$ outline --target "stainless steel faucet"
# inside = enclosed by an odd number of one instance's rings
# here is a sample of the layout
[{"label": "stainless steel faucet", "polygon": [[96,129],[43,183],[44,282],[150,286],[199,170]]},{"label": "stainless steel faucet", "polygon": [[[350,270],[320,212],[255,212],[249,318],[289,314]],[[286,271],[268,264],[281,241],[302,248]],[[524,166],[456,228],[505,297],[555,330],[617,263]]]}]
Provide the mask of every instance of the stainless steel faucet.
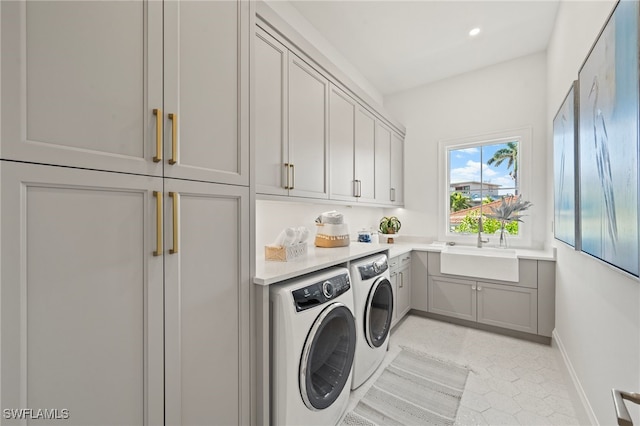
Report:
[{"label": "stainless steel faucet", "polygon": [[483,243],[488,243],[489,241],[488,237],[486,240],[484,240],[482,239],[481,234],[483,231],[482,219],[482,215],[479,216],[478,229],[478,233],[477,246],[478,248],[482,248]]}]

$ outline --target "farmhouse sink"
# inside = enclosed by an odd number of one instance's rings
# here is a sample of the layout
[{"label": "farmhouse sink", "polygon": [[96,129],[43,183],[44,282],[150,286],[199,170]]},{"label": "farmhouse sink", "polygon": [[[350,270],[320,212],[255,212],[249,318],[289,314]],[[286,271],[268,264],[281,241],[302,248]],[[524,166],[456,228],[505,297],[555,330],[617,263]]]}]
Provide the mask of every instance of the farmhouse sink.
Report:
[{"label": "farmhouse sink", "polygon": [[467,246],[450,246],[442,250],[440,260],[441,272],[447,274],[451,274],[483,279],[519,282],[519,265],[515,250],[511,249],[490,248],[488,247],[479,248]]}]

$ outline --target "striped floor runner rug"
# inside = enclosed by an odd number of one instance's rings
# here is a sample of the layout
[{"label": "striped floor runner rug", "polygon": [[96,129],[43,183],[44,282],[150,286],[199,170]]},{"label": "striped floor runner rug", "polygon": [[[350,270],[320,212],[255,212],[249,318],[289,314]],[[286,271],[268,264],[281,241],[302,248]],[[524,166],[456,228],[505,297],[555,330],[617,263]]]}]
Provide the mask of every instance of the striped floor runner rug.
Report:
[{"label": "striped floor runner rug", "polygon": [[344,417],[342,425],[453,425],[469,371],[463,367],[449,363],[403,348],[396,358],[389,364],[353,410]]}]

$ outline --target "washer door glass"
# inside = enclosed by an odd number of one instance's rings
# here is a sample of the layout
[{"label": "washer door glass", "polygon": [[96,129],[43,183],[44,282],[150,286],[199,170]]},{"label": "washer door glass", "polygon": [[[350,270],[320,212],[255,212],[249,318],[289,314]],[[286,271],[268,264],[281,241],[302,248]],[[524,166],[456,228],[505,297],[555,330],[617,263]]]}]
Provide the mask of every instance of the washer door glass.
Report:
[{"label": "washer door glass", "polygon": [[368,343],[371,347],[376,348],[383,345],[389,333],[393,314],[393,296],[391,284],[387,278],[381,278],[375,282],[371,289],[367,300],[364,325],[365,329],[365,334]]},{"label": "washer door glass", "polygon": [[312,327],[304,346],[300,367],[300,384],[301,394],[306,406],[314,410],[320,410],[328,407],[339,397],[349,378],[355,353],[356,335],[355,321],[351,310],[341,303],[335,302],[323,310]]}]

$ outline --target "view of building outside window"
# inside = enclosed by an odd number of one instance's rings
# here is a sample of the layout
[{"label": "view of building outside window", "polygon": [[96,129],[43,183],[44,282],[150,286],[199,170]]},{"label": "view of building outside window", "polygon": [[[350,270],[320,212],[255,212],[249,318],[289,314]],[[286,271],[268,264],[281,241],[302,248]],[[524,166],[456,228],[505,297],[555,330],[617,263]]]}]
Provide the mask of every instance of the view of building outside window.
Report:
[{"label": "view of building outside window", "polygon": [[[499,143],[491,143],[456,149],[449,149],[449,168],[448,179],[450,203],[449,218],[449,232],[464,233],[478,233],[478,219],[482,214],[483,232],[488,233],[494,233],[500,229],[500,223],[497,219],[487,217],[491,212],[490,207],[497,207],[502,201],[502,197],[508,198],[519,195],[518,172],[519,161],[517,141]],[[518,221],[507,224],[506,229],[510,234],[514,235],[518,233]]]}]

